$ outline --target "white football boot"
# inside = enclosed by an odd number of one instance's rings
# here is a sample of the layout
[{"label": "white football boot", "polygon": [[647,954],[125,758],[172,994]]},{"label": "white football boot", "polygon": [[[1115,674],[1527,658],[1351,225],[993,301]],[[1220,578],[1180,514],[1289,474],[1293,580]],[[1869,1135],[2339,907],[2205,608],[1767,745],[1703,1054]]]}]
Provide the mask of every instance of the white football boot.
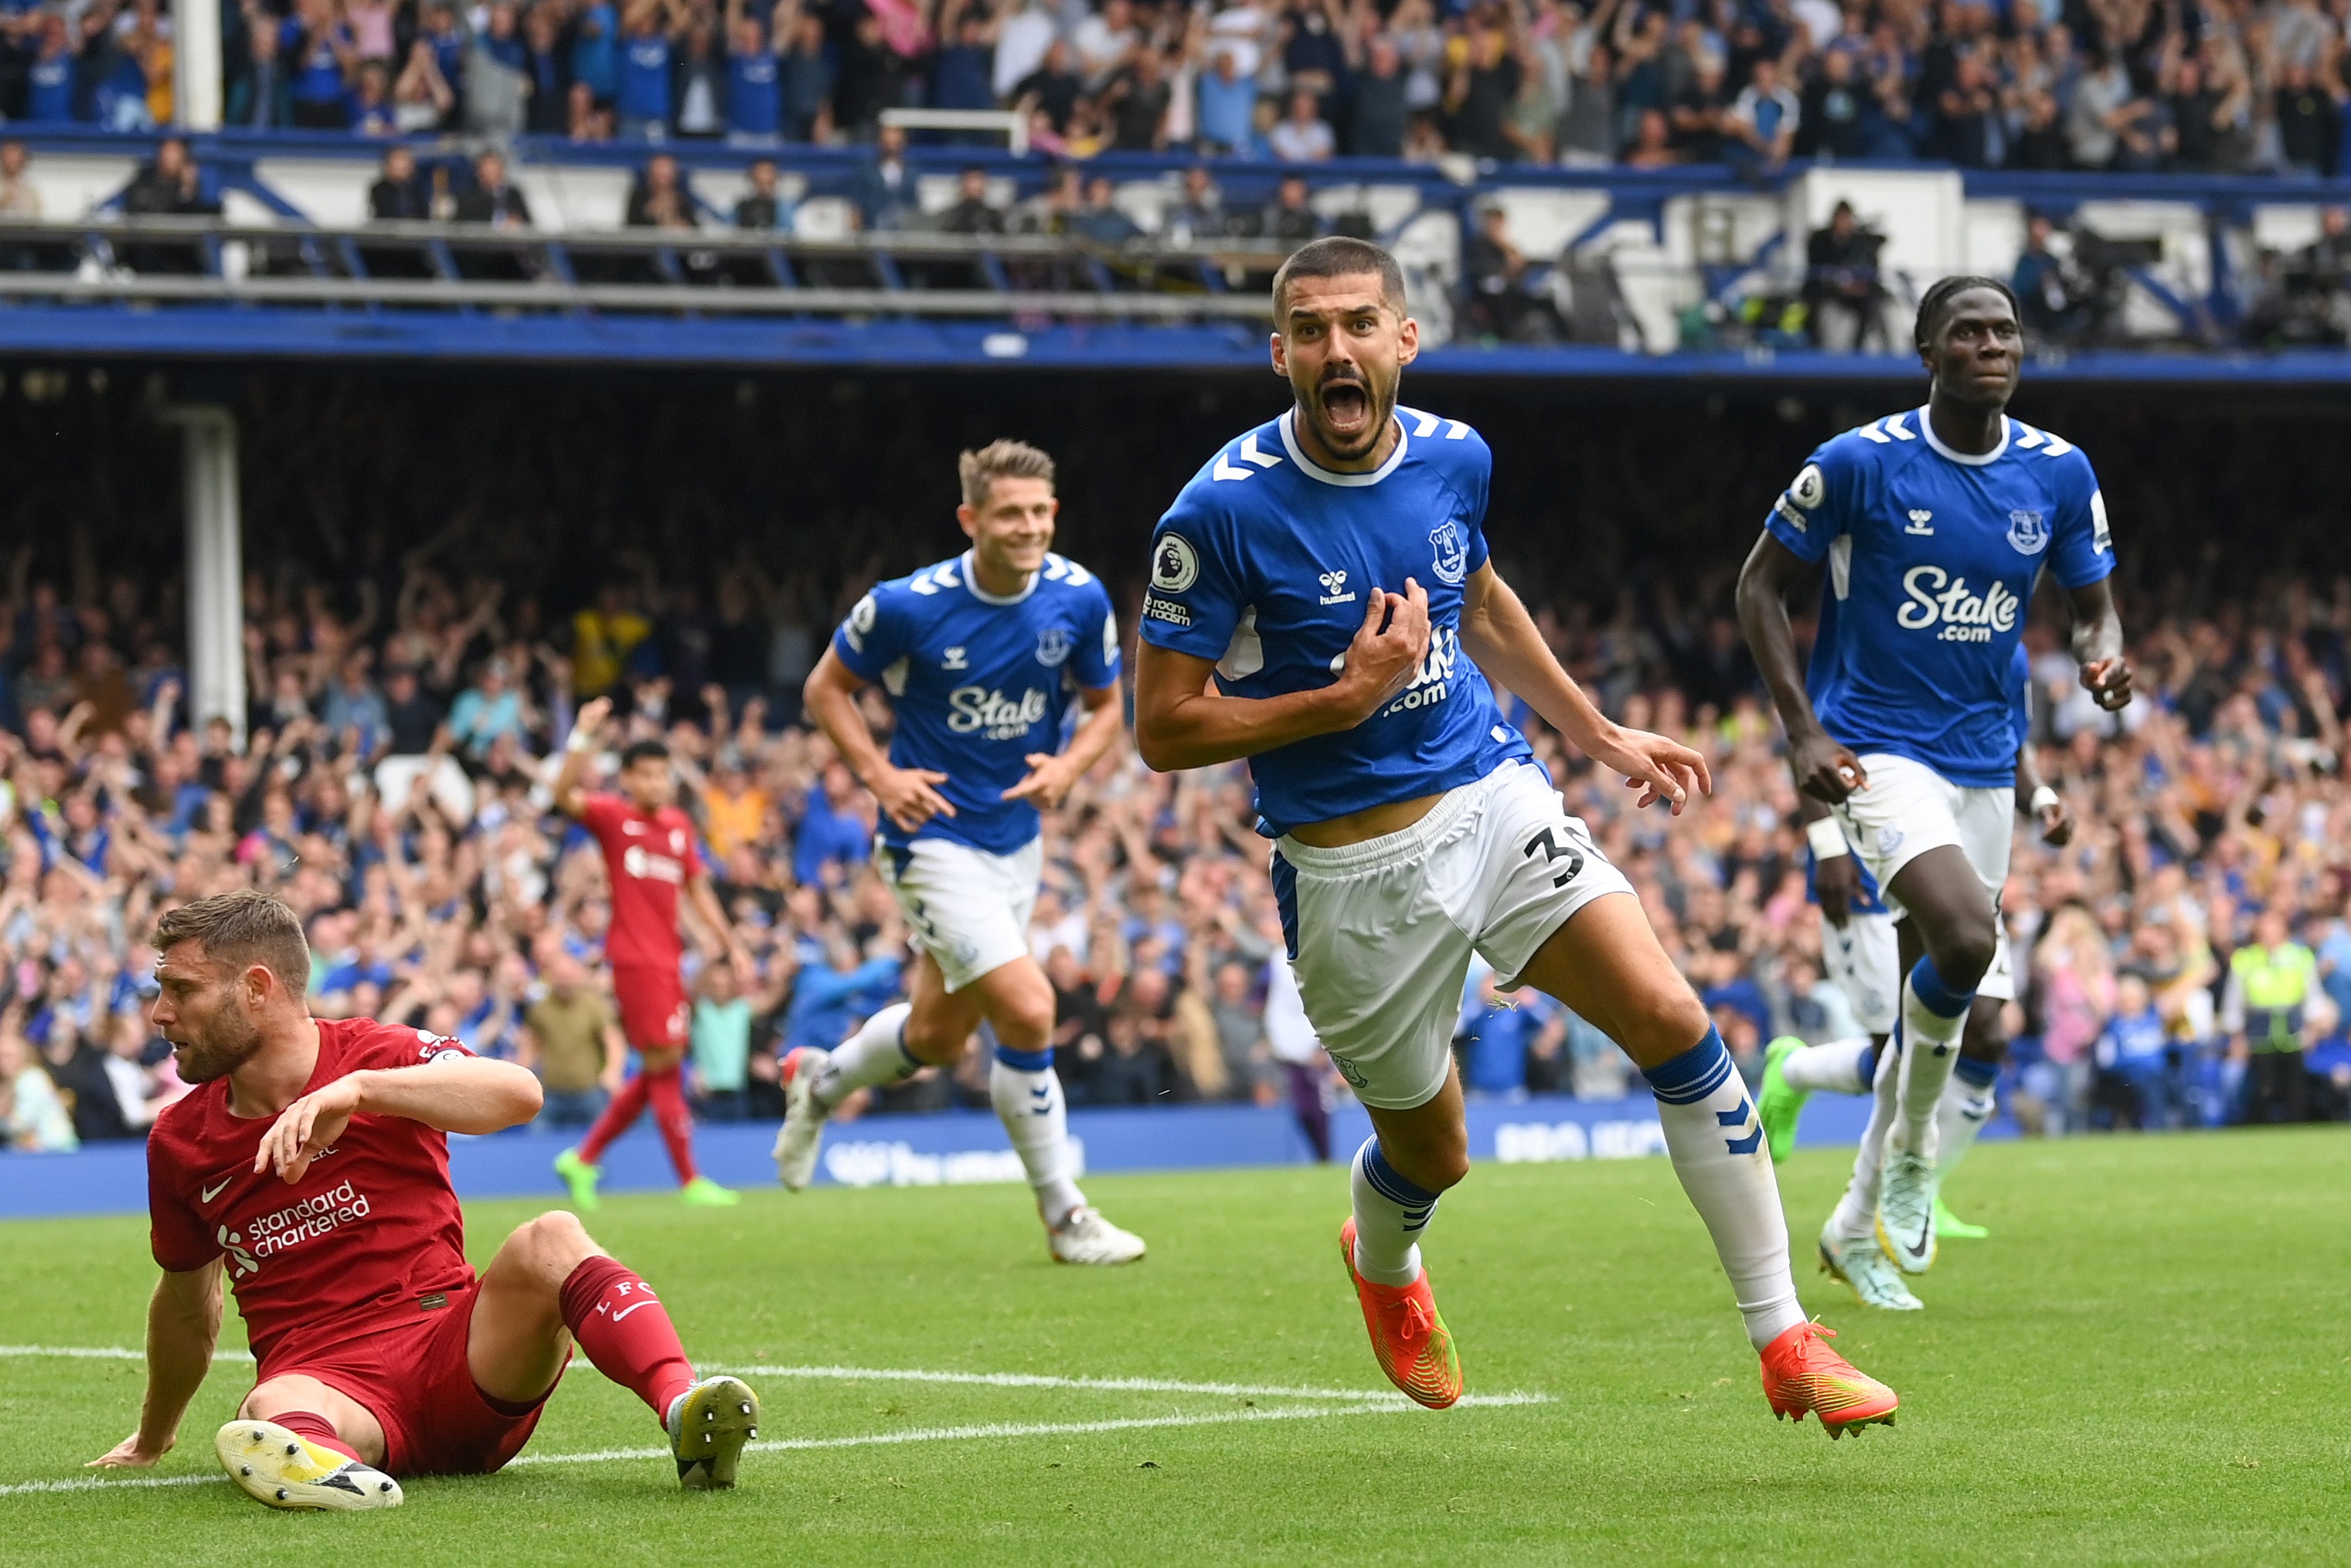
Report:
[{"label": "white football boot", "polygon": [[1847,1287],[1865,1306],[1893,1311],[1917,1311],[1924,1305],[1908,1289],[1898,1270],[1888,1260],[1873,1237],[1850,1238],[1837,1234],[1831,1226],[1823,1228],[1818,1245],[1821,1270]]},{"label": "white football boot", "polygon": [[1905,1273],[1922,1274],[1931,1267],[1938,1249],[1934,1209],[1941,1175],[1937,1161],[1917,1154],[1888,1150],[1884,1166],[1876,1228],[1876,1239],[1886,1256]]},{"label": "white football boot", "polygon": [[1146,1246],[1141,1238],[1113,1224],[1090,1207],[1081,1206],[1072,1210],[1060,1226],[1048,1230],[1051,1253],[1057,1262],[1094,1265],[1118,1265],[1138,1260],[1145,1255]]},{"label": "white football boot", "polygon": [[404,1500],[401,1487],[391,1477],[358,1460],[313,1443],[291,1430],[265,1419],[230,1421],[215,1433],[215,1452],[230,1479],[253,1498],[269,1507],[282,1510],[354,1511],[398,1507]]}]

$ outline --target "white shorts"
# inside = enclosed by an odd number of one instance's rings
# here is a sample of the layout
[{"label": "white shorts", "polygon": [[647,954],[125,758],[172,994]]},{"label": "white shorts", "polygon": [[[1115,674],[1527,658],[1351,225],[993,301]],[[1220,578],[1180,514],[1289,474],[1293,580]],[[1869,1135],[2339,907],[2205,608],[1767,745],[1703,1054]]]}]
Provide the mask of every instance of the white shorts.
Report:
[{"label": "white shorts", "polygon": [[1271,874],[1306,1013],[1330,1058],[1366,1106],[1407,1110],[1426,1103],[1444,1087],[1471,952],[1485,956],[1506,987],[1514,985],[1544,941],[1583,906],[1604,894],[1632,891],[1536,766],[1517,761],[1445,794],[1425,818],[1399,831],[1341,848],[1317,849],[1286,836],[1277,841]]},{"label": "white shorts", "polygon": [[1920,853],[1946,845],[1959,846],[1997,909],[2008,873],[2015,813],[2014,792],[2011,787],[1963,787],[1950,783],[1928,767],[1906,758],[1874,752],[1858,758],[1868,781],[1834,810],[1880,890],[1880,895],[1897,921],[1905,915],[1891,888],[1895,876]]},{"label": "white shorts", "polygon": [[1993,961],[1978,984],[1976,997],[2008,1001],[2016,999],[2010,940],[2003,925],[1997,937]]},{"label": "white shorts", "polygon": [[1029,956],[1028,928],[1039,891],[1041,870],[1041,839],[1034,839],[1009,854],[995,854],[950,840],[924,836],[903,849],[877,841],[873,862],[909,922],[914,946],[934,957],[951,994],[1007,963]]},{"label": "white shorts", "polygon": [[[1900,967],[1897,922],[1893,915],[1854,913],[1841,930],[1820,916],[1823,973],[1844,995],[1863,1032],[1874,1036],[1891,1034],[1897,1018],[1903,975]],[[1998,937],[1993,962],[1978,985],[1976,995],[2004,1000],[2015,999],[2009,940],[2004,929]]]},{"label": "white shorts", "polygon": [[1822,958],[1824,976],[1843,992],[1862,1031],[1872,1036],[1890,1035],[1897,1017],[1902,979],[1896,920],[1890,914],[1854,912],[1840,929],[1823,915],[1820,916]]}]

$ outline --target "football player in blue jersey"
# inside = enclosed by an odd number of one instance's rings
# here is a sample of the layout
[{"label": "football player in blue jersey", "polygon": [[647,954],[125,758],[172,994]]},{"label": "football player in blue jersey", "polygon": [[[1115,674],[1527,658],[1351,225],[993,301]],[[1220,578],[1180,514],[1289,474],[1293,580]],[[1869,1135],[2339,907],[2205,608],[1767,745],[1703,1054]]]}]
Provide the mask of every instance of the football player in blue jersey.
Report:
[{"label": "football player in blue jersey", "polygon": [[[813,1180],[824,1120],[856,1088],[899,1082],[925,1065],[952,1066],[984,1019],[995,1037],[989,1094],[1033,1186],[1052,1257],[1062,1262],[1116,1265],[1142,1258],[1145,1244],[1089,1207],[1075,1182],[1063,1092],[1052,1064],[1053,988],[1029,952],[1027,932],[1042,868],[1040,810],[1054,809],[1122,732],[1120,632],[1105,587],[1082,567],[1050,551],[1058,509],[1051,458],[1026,444],[1001,440],[959,459],[966,553],[877,587],[856,603],[805,685],[806,707],[883,810],[875,862],[906,917],[917,952],[908,1001],[882,1009],[832,1052],[801,1047],[781,1064],[788,1112],[774,1151],[782,1185],[796,1191]],[[878,683],[891,697],[897,722],[887,757],[876,744],[856,703],[864,685]],[[1083,713],[1068,747],[1054,751],[1072,697]]]},{"label": "football player in blue jersey", "polygon": [[[1774,1160],[1788,1156],[1803,1105],[1814,1091],[1876,1096],[1846,1192],[1818,1239],[1822,1268],[1868,1306],[1915,1311],[1921,1305],[1876,1238],[1876,1218],[1886,1144],[1896,1113],[1899,1067],[1884,1054],[1902,983],[1896,922],[1829,808],[1803,796],[1799,810],[1807,823],[1814,892],[1820,907],[1825,971],[1846,995],[1865,1036],[1810,1046],[1792,1037],[1771,1042],[1756,1106]],[[1980,983],[1961,1035],[1959,1058],[1936,1111],[1938,1166],[1948,1179],[1994,1111],[1994,1085],[2008,1042],[2002,1013],[2016,993],[2005,932],[1992,967]],[[2074,823],[2060,795],[2043,779],[2030,739],[2028,661],[2021,642],[2012,659],[2013,728],[2019,739],[2014,788],[2017,808],[2037,820],[2044,843],[2060,848],[2071,841]],[[1988,1231],[1952,1216],[1938,1195],[1934,1211],[1938,1239],[1982,1239]]]},{"label": "football player in blue jersey", "polygon": [[[2073,616],[2072,649],[2085,685],[2109,712],[2129,702],[2132,680],[2108,581],[2114,559],[2102,496],[2087,458],[2070,443],[2007,416],[2024,348],[2014,296],[1998,280],[1957,276],[1933,285],[1920,305],[1914,340],[1931,381],[1928,405],[1874,421],[1821,445],[1775,504],[1739,581],[1738,604],[1747,637],[1787,731],[1792,770],[1802,791],[1829,805],[1902,925],[1899,1074],[1874,1228],[1885,1254],[1905,1272],[1920,1273],[1933,1263],[1938,1172],[1935,1118],[1973,998],[1998,956],[1997,901],[2009,867],[2016,747],[2010,674],[2027,600],[2044,568],[2066,594]],[[1825,564],[1829,580],[1808,669],[1798,661],[1786,596]]]},{"label": "football player in blue jersey", "polygon": [[1611,722],[1564,672],[1488,558],[1485,528],[1491,455],[1468,424],[1396,404],[1399,379],[1418,348],[1397,263],[1376,245],[1333,236],[1295,251],[1274,278],[1271,361],[1294,394],[1290,411],[1232,441],[1194,476],[1159,523],[1153,543],[1135,694],[1137,742],[1149,765],[1166,771],[1249,759],[1292,968],[1315,1033],[1369,1112],[1374,1133],[1355,1155],[1341,1252],[1383,1371],[1423,1405],[1449,1406],[1462,1390],[1460,1362],[1434,1299],[1417,1245],[1442,1192],[1464,1178],[1468,1163],[1461,1083],[1448,1046],[1472,951],[1484,956],[1508,988],[1534,985],[1610,1033],[1647,1075],[1677,1176],[1708,1227],[1761,1363],[1767,1400],[1782,1416],[1818,1412],[1831,1435],[1894,1417],[1896,1395],[1839,1357],[1798,1304],[1775,1178],[1750,1103],[1718,1032],[1657,941],[1626,881],[1602,855],[1496,705],[1489,675],[1639,794],[1677,811],[1712,783],[1698,751]]}]

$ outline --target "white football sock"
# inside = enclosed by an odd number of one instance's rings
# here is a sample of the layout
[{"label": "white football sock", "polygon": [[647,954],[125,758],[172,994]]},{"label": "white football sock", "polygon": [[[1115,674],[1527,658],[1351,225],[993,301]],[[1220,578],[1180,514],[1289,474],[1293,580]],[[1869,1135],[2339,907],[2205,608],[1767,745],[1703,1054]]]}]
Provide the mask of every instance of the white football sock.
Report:
[{"label": "white football sock", "polygon": [[903,1040],[904,1025],[912,1011],[910,1003],[897,1003],[875,1013],[848,1040],[830,1052],[810,1089],[818,1103],[830,1110],[858,1088],[894,1083],[912,1076],[923,1064],[905,1050]]},{"label": "white football sock", "polygon": [[1000,1048],[991,1062],[989,1081],[990,1099],[1025,1169],[1048,1228],[1057,1228],[1085,1201],[1069,1169],[1066,1104],[1061,1084],[1051,1064],[1050,1051],[1019,1054],[1026,1061],[1042,1060],[1041,1069],[1012,1064]]},{"label": "white football sock", "polygon": [[1878,1192],[1887,1138],[1896,1119],[1902,1054],[1891,1040],[1879,1058],[1874,1087],[1871,1112],[1858,1147],[1852,1179],[1832,1218],[1832,1227],[1837,1234],[1850,1239],[1874,1237]]},{"label": "white football sock", "polygon": [[[1902,1019],[1905,1045],[1897,1120],[1889,1147],[1936,1158],[1936,1110],[1958,1058],[1958,1046],[1971,998],[1960,999],[1958,1013],[1948,1015],[1928,1005],[1918,996],[1918,970],[1905,979],[1902,998]],[[1932,960],[1922,958],[1917,968],[1928,968]]]},{"label": "white football sock", "polygon": [[1856,1094],[1867,1092],[1871,1085],[1861,1078],[1861,1060],[1872,1051],[1874,1041],[1867,1036],[1827,1042],[1791,1052],[1782,1062],[1781,1071],[1790,1087],[1802,1091]]},{"label": "white football sock", "polygon": [[1719,1035],[1712,1028],[1697,1046],[1645,1074],[1656,1095],[1657,1111],[1676,1174],[1713,1239],[1721,1266],[1729,1280],[1751,1343],[1759,1351],[1804,1320],[1790,1266],[1784,1216],[1760,1122]]},{"label": "white football sock", "polygon": [[1418,1241],[1440,1197],[1404,1178],[1385,1159],[1375,1134],[1360,1147],[1352,1166],[1351,1181],[1355,1228],[1354,1268],[1363,1278],[1375,1283],[1398,1287],[1411,1285],[1423,1272]]},{"label": "white football sock", "polygon": [[1938,1163],[1945,1178],[1957,1168],[1996,1109],[1996,1088],[1994,1082],[1972,1083],[1955,1071],[1945,1090],[1937,1111]]}]

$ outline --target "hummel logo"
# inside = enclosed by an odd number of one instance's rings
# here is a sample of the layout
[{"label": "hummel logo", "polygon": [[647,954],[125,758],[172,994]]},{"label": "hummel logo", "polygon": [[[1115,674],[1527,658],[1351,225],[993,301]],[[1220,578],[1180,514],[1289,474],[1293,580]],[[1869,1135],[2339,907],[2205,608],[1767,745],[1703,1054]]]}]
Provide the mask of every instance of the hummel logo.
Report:
[{"label": "hummel logo", "polygon": [[210,1203],[235,1178],[233,1177],[223,1178],[219,1183],[200,1191],[200,1203]]},{"label": "hummel logo", "polygon": [[946,671],[963,671],[967,669],[967,650],[964,646],[953,646],[945,650],[942,667]]},{"label": "hummel logo", "polygon": [[1907,512],[1909,526],[1904,530],[1907,535],[1927,537],[1932,536],[1935,530],[1929,526],[1933,513],[1925,509],[1912,509]]},{"label": "hummel logo", "polygon": [[1343,570],[1319,573],[1319,580],[1324,591],[1324,595],[1319,601],[1322,606],[1354,601],[1357,596],[1352,591],[1343,591],[1348,574]]}]

